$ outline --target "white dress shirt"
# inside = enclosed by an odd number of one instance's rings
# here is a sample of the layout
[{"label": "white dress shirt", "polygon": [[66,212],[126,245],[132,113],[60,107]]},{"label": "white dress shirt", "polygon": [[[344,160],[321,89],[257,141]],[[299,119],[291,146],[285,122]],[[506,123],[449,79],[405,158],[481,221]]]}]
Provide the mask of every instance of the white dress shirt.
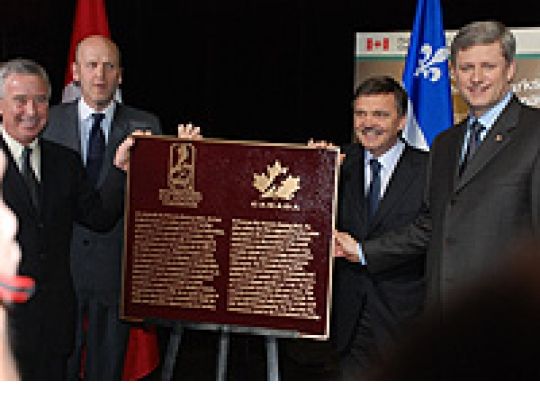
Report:
[{"label": "white dress shirt", "polygon": [[88,150],[89,136],[94,120],[91,114],[98,113],[102,113],[106,115],[101,122],[101,127],[105,136],[105,144],[108,144],[111,125],[116,105],[116,101],[112,101],[103,111],[97,111],[93,109],[81,98],[78,104],[78,111],[81,145],[81,154],[83,163],[86,165]]},{"label": "white dress shirt", "polygon": [[[398,141],[395,145],[382,155],[375,159],[381,164],[381,169],[380,173],[381,179],[381,188],[379,200],[383,197],[391,178],[395,168],[404,150],[405,146],[402,141]],[[370,166],[370,160],[375,158],[370,152],[366,150],[364,158],[364,165],[365,195],[367,195],[371,182],[372,172]]]},{"label": "white dress shirt", "polygon": [[29,147],[32,151],[30,158],[30,164],[38,181],[42,180],[40,176],[41,163],[41,159],[40,144],[37,138],[32,141],[31,143],[26,146],[15,140],[12,136],[8,134],[3,125],[2,124],[1,129],[3,138],[11,154],[15,161],[20,172],[22,167],[22,155],[25,147]]}]

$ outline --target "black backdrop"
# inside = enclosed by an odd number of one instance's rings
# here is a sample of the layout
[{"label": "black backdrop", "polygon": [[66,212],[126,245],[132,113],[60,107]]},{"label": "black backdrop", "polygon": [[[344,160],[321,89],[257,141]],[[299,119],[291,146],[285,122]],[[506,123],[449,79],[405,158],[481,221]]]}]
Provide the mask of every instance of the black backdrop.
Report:
[{"label": "black backdrop", "polygon": [[[123,92],[125,102],[154,112],[161,117],[166,133],[174,133],[177,121],[191,121],[202,126],[206,136],[303,142],[311,136],[341,143],[350,139],[350,98],[353,87],[354,32],[362,31],[411,30],[416,1],[312,0],[106,0],[112,36],[123,52],[124,79]],[[34,59],[47,67],[53,84],[53,103],[58,102],[62,88],[72,25],[75,0],[0,0],[0,60],[22,56]],[[511,27],[540,26],[540,16],[522,0],[506,3],[483,0],[442,0],[445,29],[455,29],[472,19],[499,19]]]}]

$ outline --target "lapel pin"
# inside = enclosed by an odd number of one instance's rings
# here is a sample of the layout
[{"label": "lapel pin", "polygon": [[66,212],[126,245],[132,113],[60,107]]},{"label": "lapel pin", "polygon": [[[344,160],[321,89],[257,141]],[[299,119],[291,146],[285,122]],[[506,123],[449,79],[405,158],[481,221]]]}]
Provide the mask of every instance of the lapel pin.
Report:
[{"label": "lapel pin", "polygon": [[503,138],[502,134],[497,134],[495,137],[495,141],[497,142],[501,142],[503,139]]}]

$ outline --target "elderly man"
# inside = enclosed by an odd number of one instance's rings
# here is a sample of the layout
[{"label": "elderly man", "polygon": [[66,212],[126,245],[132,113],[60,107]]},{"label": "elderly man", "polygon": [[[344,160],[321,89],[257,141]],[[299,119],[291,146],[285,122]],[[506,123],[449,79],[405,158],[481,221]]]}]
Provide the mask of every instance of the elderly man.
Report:
[{"label": "elderly man", "polygon": [[126,166],[128,141],[117,149],[115,166],[110,170],[99,191],[95,190],[88,180],[79,156],[75,152],[41,138],[41,133],[47,122],[50,87],[48,76],[41,66],[29,60],[17,59],[4,63],[0,70],[0,112],[2,116],[2,125],[0,129],[0,149],[9,157],[3,185],[4,199],[20,221],[17,239],[21,247],[22,257],[18,272],[36,280],[36,294],[25,304],[15,306],[9,315],[9,324],[14,340],[14,351],[22,379],[51,380],[64,378],[67,358],[71,351],[73,343],[75,301],[70,271],[70,246],[74,221],[102,232],[111,229],[121,216],[123,205],[124,173],[117,168]]}]

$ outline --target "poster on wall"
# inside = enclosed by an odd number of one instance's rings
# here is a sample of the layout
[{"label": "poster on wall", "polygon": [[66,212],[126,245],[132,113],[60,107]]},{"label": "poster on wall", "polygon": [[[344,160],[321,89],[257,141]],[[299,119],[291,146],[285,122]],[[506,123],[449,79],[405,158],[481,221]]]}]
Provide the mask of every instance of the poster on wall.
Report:
[{"label": "poster on wall", "polygon": [[[388,75],[400,81],[402,80],[402,75],[409,44],[410,32],[356,32],[354,86],[358,85],[363,80],[374,75]],[[540,107],[540,28],[511,28],[517,42],[517,51],[516,56],[517,72],[513,82],[513,90],[522,101],[532,106]],[[452,92],[454,107],[454,120],[459,123],[466,115],[466,106],[460,98],[452,80]],[[455,29],[446,31],[447,46],[449,46],[456,33]]]}]

